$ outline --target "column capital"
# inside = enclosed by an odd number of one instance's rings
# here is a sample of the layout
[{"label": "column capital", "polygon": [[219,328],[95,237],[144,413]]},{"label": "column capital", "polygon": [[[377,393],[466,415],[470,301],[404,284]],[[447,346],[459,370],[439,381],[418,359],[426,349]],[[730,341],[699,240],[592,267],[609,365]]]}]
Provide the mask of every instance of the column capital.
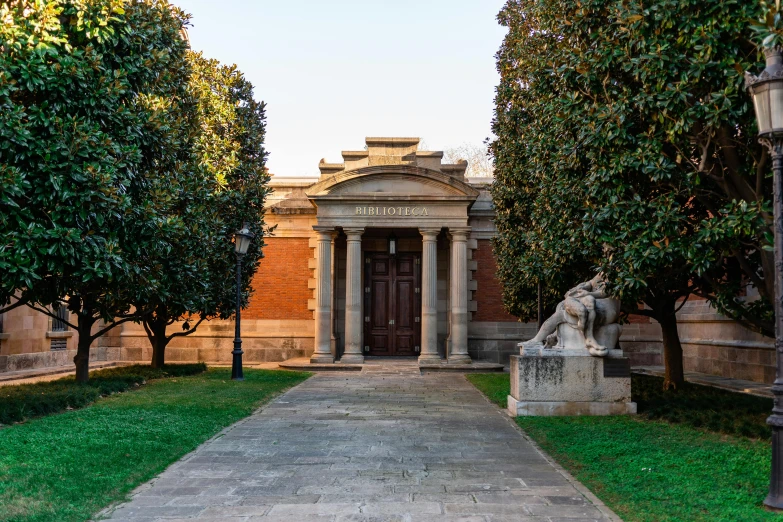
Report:
[{"label": "column capital", "polygon": [[423,227],[418,229],[419,231],[425,241],[434,241],[441,230],[441,228],[433,228],[435,227],[429,228]]},{"label": "column capital", "polygon": [[349,241],[361,240],[361,237],[365,229],[364,227],[343,227],[343,230],[347,237]]},{"label": "column capital", "polygon": [[449,227],[448,231],[452,241],[456,241],[460,242],[467,241],[467,236],[471,231],[471,227]]},{"label": "column capital", "polygon": [[312,227],[313,229],[318,235],[320,240],[325,240],[328,238],[333,239],[337,236],[337,232],[333,226],[323,226],[317,225]]}]

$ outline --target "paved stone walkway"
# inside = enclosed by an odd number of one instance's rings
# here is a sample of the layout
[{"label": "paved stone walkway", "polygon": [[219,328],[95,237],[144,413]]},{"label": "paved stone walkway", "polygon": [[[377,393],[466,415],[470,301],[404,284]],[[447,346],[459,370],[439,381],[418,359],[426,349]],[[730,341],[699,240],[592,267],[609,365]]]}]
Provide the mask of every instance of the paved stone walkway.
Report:
[{"label": "paved stone walkway", "polygon": [[141,487],[130,502],[120,506],[111,514],[111,520],[134,522],[185,520],[214,521],[363,521],[562,522],[618,520],[596,499],[531,445],[499,408],[490,404],[461,374],[421,374],[413,364],[387,368],[381,366],[354,373],[319,373],[176,463],[149,484]]}]

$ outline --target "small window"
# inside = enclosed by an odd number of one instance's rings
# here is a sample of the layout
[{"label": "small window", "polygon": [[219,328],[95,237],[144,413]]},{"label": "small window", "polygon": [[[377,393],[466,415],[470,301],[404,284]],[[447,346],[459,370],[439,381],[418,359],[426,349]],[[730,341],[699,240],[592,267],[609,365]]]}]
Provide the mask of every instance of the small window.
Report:
[{"label": "small window", "polygon": [[50,348],[53,351],[67,350],[67,338],[57,339],[51,339]]},{"label": "small window", "polygon": [[67,322],[69,318],[69,314],[68,309],[64,306],[59,306],[53,309],[57,318],[52,318],[52,324],[51,331],[58,332],[62,332],[68,330]]},{"label": "small window", "polygon": [[4,328],[3,330],[4,325],[3,324],[4,314],[0,314],[0,334],[4,333]]}]

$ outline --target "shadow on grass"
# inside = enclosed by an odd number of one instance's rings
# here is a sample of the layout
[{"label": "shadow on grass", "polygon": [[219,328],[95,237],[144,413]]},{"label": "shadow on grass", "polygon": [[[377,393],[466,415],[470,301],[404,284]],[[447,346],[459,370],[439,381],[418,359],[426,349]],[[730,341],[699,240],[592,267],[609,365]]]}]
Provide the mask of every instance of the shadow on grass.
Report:
[{"label": "shadow on grass", "polygon": [[52,381],[14,385],[0,386],[0,425],[22,421],[26,419],[84,407],[94,402],[100,397],[135,389],[144,384],[149,380],[194,375],[206,372],[207,366],[203,363],[167,365],[159,369],[146,365],[135,365],[99,370],[90,373],[90,380],[86,383],[77,383],[73,375]]}]

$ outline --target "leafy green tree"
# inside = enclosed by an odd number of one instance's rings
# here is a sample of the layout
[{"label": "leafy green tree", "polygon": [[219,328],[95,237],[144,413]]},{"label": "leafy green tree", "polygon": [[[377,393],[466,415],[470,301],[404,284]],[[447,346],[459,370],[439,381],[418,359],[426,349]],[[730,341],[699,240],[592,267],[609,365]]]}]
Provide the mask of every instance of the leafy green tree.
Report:
[{"label": "leafy green tree", "polygon": [[[652,1],[588,0],[573,3],[508,1],[498,18],[510,30],[497,56],[501,80],[496,99],[494,155],[497,181],[494,194],[499,216],[498,254],[509,252],[512,266],[499,272],[511,289],[528,287],[535,278],[552,279],[566,266],[564,279],[586,263],[606,274],[613,294],[622,299],[628,311],[654,317],[662,326],[668,387],[682,383],[682,350],[676,328],[676,307],[692,293],[708,298],[721,311],[759,332],[770,334],[770,299],[774,280],[770,254],[770,188],[766,152],[755,141],[755,121],[743,83],[743,71],[756,67],[757,51],[748,38],[748,20],[758,17],[760,5],[738,0],[656,0]],[[752,286],[762,298],[748,301],[740,296]],[[532,223],[529,230],[514,230]],[[648,305],[638,310],[637,301]]]},{"label": "leafy green tree", "polygon": [[95,0],[88,2],[72,0],[11,0],[0,5],[0,214],[0,269],[3,273],[0,297],[27,303],[43,313],[53,314],[49,306],[66,305],[77,319],[70,326],[80,334],[75,362],[77,381],[87,381],[90,343],[118,324],[133,319],[131,305],[158,291],[162,268],[150,253],[173,248],[166,238],[183,225],[164,210],[174,202],[166,188],[190,166],[196,127],[189,108],[189,66],[184,56],[188,46],[181,33],[188,17],[163,1]]},{"label": "leafy green tree", "polygon": [[[149,310],[141,319],[153,348],[152,365],[157,368],[165,364],[165,350],[172,338],[192,334],[204,320],[212,318],[229,318],[236,308],[235,275],[236,263],[232,239],[234,232],[246,224],[258,236],[243,259],[242,288],[245,301],[250,290],[250,283],[262,254],[264,225],[264,201],[269,192],[268,183],[270,178],[264,167],[267,154],[264,149],[265,125],[264,103],[254,100],[252,86],[235,66],[223,66],[216,60],[205,59],[200,53],[189,52],[188,59],[191,67],[190,90],[196,102],[196,115],[200,129],[195,141],[195,155],[203,175],[190,177],[190,186],[171,194],[177,201],[172,210],[183,226],[172,239],[174,249],[159,252],[158,262],[164,267],[158,292],[146,301],[137,303],[137,308]],[[182,330],[167,333],[167,327],[184,320]]]}]

